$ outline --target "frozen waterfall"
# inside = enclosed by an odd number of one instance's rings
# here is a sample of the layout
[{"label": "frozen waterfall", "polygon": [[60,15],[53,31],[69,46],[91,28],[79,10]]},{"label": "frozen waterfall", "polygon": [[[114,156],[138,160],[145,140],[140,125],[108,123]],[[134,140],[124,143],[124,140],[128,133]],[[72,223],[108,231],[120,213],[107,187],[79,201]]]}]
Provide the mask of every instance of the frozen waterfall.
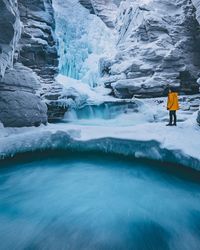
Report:
[{"label": "frozen waterfall", "polygon": [[105,56],[111,56],[115,51],[115,37],[114,32],[107,27],[100,18],[94,15],[90,14],[88,10],[83,7],[77,0],[63,1],[65,0],[54,0],[54,4],[56,24],[56,33],[58,40],[58,49],[60,58],[59,65],[59,73],[71,78],[79,80],[93,87],[99,85],[99,59]]}]

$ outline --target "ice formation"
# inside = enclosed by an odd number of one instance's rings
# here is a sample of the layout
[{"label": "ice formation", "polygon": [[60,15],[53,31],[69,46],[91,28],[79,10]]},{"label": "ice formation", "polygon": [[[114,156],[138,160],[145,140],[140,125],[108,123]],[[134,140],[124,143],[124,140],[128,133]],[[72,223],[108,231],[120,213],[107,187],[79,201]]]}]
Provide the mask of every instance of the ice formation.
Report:
[{"label": "ice formation", "polygon": [[58,49],[60,57],[59,70],[60,73],[68,77],[79,80],[93,87],[97,86],[99,82],[99,59],[106,54],[112,56],[115,51],[114,47],[115,39],[115,35],[105,24],[100,18],[95,15],[91,15],[88,10],[83,7],[77,0],[70,1],[54,0],[54,4],[56,24],[56,32],[59,44]]}]

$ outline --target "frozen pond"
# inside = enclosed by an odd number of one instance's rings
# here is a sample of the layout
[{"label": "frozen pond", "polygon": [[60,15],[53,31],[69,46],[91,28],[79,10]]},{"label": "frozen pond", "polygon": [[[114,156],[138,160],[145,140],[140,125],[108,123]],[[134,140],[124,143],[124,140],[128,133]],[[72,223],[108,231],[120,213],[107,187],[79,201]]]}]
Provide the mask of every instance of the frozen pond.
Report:
[{"label": "frozen pond", "polygon": [[[0,234],[1,250],[17,249],[50,249],[54,250],[65,249],[126,249],[144,250],[165,249],[199,249],[200,243],[200,180],[195,172],[190,172],[170,166],[165,166],[155,163],[144,162],[124,159],[112,156],[73,153],[71,156],[61,154],[49,157],[33,157],[5,164],[1,163],[0,176]],[[181,176],[178,171],[183,172]]]}]

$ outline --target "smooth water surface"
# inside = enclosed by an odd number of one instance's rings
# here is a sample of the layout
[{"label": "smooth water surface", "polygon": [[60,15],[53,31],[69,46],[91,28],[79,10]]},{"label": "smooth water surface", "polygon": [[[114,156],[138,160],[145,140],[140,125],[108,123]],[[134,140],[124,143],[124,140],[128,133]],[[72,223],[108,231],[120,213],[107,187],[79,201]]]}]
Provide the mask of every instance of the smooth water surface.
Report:
[{"label": "smooth water surface", "polygon": [[163,166],[158,167],[143,162],[129,161],[112,157],[97,156],[91,157],[76,154],[72,157],[57,157],[37,159],[6,166],[0,168],[0,249],[50,249],[54,250],[65,249],[122,249],[151,250],[176,249],[181,250],[188,249],[200,249],[200,188],[199,181],[185,178],[171,172],[163,171]]}]

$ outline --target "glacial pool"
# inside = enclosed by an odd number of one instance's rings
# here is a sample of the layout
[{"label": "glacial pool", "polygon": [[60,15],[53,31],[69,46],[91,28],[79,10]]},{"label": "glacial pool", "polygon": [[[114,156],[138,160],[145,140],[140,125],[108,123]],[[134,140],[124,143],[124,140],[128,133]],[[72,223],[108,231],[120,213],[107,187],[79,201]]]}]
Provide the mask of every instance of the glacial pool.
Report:
[{"label": "glacial pool", "polygon": [[103,249],[163,250],[168,249],[189,250],[200,249],[200,176],[197,172],[188,170],[181,167],[158,163],[96,154],[74,153],[69,155],[56,153],[49,153],[16,158],[7,162],[0,162],[0,250],[24,249],[31,250],[50,249],[54,250],[67,249],[71,250],[88,249]]}]

